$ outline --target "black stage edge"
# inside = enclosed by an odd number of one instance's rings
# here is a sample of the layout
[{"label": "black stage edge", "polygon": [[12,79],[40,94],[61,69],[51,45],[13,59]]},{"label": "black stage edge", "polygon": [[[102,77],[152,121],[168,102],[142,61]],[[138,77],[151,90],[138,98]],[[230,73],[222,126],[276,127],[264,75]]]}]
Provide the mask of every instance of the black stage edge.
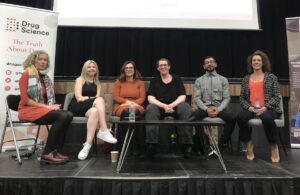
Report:
[{"label": "black stage edge", "polygon": [[295,195],[300,194],[300,149],[288,149],[288,157],[281,155],[281,163],[271,163],[269,159],[270,154],[266,152],[262,153],[256,152],[256,157],[254,161],[248,161],[243,153],[235,154],[225,153],[224,158],[228,171],[227,175],[223,170],[217,158],[206,159],[202,156],[195,156],[190,159],[185,159],[180,155],[173,155],[169,154],[157,157],[153,160],[140,159],[129,155],[124,163],[122,172],[118,175],[115,170],[116,164],[110,162],[110,156],[100,153],[91,157],[84,161],[78,161],[74,155],[69,163],[62,165],[48,165],[41,163],[34,157],[30,159],[24,160],[21,166],[11,157],[12,152],[5,152],[0,155],[0,195],[27,195],[31,194],[42,195],[57,195],[61,194],[68,195],[150,195],[192,195],[196,194],[203,195]]}]

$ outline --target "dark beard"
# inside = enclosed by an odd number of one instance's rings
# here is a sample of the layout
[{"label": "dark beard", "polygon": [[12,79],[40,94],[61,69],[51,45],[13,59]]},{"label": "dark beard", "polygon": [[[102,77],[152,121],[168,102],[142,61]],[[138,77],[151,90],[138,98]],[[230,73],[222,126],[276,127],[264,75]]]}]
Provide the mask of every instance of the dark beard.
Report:
[{"label": "dark beard", "polygon": [[215,68],[210,69],[212,68],[207,68],[206,71],[210,73],[216,70],[215,69]]}]

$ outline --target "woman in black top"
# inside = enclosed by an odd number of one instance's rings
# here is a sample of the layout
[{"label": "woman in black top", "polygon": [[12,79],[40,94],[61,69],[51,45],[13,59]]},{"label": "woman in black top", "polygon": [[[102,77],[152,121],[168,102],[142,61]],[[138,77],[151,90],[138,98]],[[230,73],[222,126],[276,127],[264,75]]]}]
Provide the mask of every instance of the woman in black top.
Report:
[{"label": "woman in black top", "polygon": [[97,93],[97,85],[93,82],[85,81],[82,86],[82,94],[83,98],[85,96],[89,98],[84,101],[80,102],[77,102],[77,100],[75,96],[74,97],[71,101],[69,106],[69,110],[71,110],[75,116],[85,116],[86,112],[92,107]]},{"label": "woman in black top", "polygon": [[112,135],[107,127],[105,116],[105,103],[102,97],[100,97],[100,92],[99,71],[98,67],[95,61],[91,60],[87,60],[84,64],[82,69],[81,76],[76,79],[75,84],[75,90],[74,88],[75,95],[71,102],[69,106],[69,110],[73,112],[74,116],[84,116],[88,117],[87,128],[87,137],[86,141],[83,145],[83,149],[79,152],[78,157],[81,160],[85,160],[88,155],[90,149],[92,144],[96,129],[100,126],[100,129],[96,137],[106,142],[111,143],[116,143],[117,141]]}]

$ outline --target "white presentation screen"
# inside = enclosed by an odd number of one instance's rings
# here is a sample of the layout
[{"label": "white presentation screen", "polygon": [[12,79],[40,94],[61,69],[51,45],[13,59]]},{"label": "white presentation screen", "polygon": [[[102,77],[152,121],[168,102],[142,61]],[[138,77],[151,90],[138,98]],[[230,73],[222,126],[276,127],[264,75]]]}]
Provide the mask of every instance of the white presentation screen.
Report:
[{"label": "white presentation screen", "polygon": [[185,28],[208,29],[260,29],[259,24],[257,4],[256,0],[54,0],[54,11],[59,12],[59,17],[58,24],[61,26],[89,26],[112,27],[138,27],[161,28]]}]

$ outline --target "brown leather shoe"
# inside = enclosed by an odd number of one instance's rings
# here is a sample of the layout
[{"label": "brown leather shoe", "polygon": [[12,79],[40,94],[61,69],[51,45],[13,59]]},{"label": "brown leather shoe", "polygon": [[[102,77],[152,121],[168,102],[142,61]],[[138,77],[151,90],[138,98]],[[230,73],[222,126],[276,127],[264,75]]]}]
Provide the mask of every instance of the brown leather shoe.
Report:
[{"label": "brown leather shoe", "polygon": [[63,164],[67,161],[56,157],[55,157],[54,153],[56,152],[53,151],[47,154],[42,155],[41,160],[43,162],[50,164]]},{"label": "brown leather shoe", "polygon": [[55,157],[66,161],[69,161],[71,159],[69,157],[62,154],[56,151],[55,150],[54,155]]}]

